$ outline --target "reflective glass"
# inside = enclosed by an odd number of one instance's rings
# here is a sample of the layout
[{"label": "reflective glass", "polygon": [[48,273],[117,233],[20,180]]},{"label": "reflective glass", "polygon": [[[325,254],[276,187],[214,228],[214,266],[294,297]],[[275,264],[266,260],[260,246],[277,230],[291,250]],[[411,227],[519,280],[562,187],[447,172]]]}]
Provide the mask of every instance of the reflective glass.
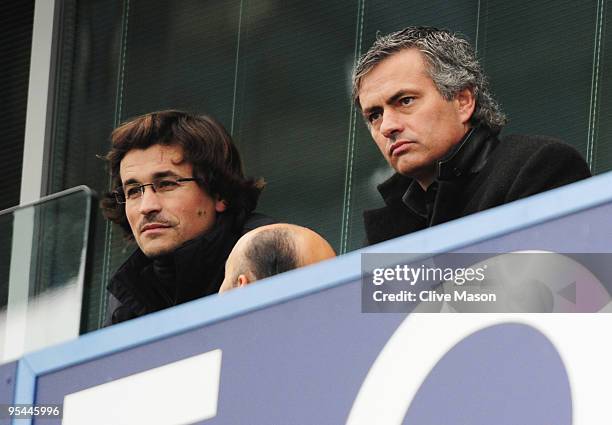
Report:
[{"label": "reflective glass", "polygon": [[[20,186],[22,175],[22,167],[27,104],[34,10],[34,0],[26,0],[17,2],[0,2],[0,54],[0,76],[0,93],[2,93],[2,101],[0,105],[0,115],[3,119],[0,164],[0,210],[19,204],[20,194]],[[2,244],[0,235],[0,253]]]},{"label": "reflective glass", "polygon": [[[118,106],[118,89],[124,9],[119,2],[65,0],[61,2],[61,42],[58,54],[53,121],[53,136],[49,172],[49,193],[53,193],[82,184],[89,186],[98,193],[103,193],[109,189],[109,181],[103,161],[98,158],[107,152],[109,135],[118,121],[115,117]],[[106,295],[105,284],[108,267],[104,255],[106,242],[122,244],[122,238],[112,238],[111,228],[100,213],[94,215],[97,231],[94,236],[97,255],[92,263],[91,278],[86,288],[84,330],[97,329],[102,323]]]},{"label": "reflective glass", "polygon": [[499,0],[481,0],[480,25],[478,36],[478,48],[485,69],[491,81],[493,93],[511,120],[504,133],[541,134],[557,137],[574,146],[585,156],[587,149],[593,66],[593,55],[596,26],[596,0],[573,2],[519,0],[511,2]]},{"label": "reflective glass", "polygon": [[593,153],[593,171],[599,173],[612,170],[612,126],[612,11],[610,7],[604,7],[605,2],[601,0],[598,4],[600,5],[598,18],[601,15],[601,24],[600,29],[596,36],[597,48],[593,79],[595,99],[591,104],[592,126],[594,146]]},{"label": "reflective glass", "polygon": [[4,245],[9,249],[2,251],[2,263],[6,264],[0,276],[0,286],[3,296],[0,300],[0,362],[16,358],[27,352],[77,337],[81,326],[81,310],[84,284],[88,270],[89,241],[91,232],[92,193],[87,187],[78,187],[43,199],[35,204],[6,210],[0,214],[0,235],[12,235],[10,242]]},{"label": "reflective glass", "polygon": [[119,120],[123,121],[137,115],[164,109],[180,109],[211,114],[221,121],[229,130],[231,126],[235,81],[236,57],[239,39],[240,0],[214,0],[210,1],[188,0],[175,1],[151,0],[131,0],[123,18],[125,25],[122,56],[122,72],[119,90]]},{"label": "reflective glass", "polygon": [[339,251],[347,165],[347,148],[350,135],[349,121],[351,109],[348,99],[350,72],[354,56],[358,4],[353,1],[305,1],[296,0],[263,2],[255,0],[245,2],[243,13],[238,68],[238,98],[234,131],[249,173],[264,177],[268,183],[260,201],[260,210],[282,220],[309,227],[318,232]]}]

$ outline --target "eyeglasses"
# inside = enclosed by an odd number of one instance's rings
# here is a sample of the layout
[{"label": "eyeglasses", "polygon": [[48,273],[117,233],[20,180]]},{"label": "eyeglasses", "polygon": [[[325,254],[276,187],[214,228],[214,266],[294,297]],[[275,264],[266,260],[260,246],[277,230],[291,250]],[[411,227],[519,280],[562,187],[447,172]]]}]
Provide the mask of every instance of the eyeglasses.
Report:
[{"label": "eyeglasses", "polygon": [[121,204],[140,199],[144,194],[145,188],[150,185],[154,193],[164,193],[174,191],[184,183],[199,180],[195,178],[164,177],[153,181],[152,183],[144,184],[137,184],[135,183],[116,188],[113,192],[117,203]]}]

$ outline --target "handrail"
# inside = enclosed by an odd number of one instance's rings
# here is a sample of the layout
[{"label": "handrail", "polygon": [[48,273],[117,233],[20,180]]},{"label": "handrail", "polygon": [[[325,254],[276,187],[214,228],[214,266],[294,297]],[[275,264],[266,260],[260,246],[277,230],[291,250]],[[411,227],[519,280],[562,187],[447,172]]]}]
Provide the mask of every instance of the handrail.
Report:
[{"label": "handrail", "polygon": [[35,201],[10,207],[6,209],[0,211],[0,216],[6,214],[10,213],[16,210],[38,205],[39,204],[81,191],[92,197],[96,197],[96,192],[92,189],[85,185],[80,185],[65,190],[41,197],[41,198]]}]

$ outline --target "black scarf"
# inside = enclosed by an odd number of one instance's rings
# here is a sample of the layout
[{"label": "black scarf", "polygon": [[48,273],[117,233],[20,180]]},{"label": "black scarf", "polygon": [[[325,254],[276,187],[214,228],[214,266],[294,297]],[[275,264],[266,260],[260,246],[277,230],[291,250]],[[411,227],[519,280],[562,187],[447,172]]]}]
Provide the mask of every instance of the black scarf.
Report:
[{"label": "black scarf", "polygon": [[108,284],[108,290],[121,302],[121,307],[113,315],[112,322],[116,323],[212,294],[217,292],[223,280],[225,261],[242,232],[236,229],[234,216],[221,214],[213,229],[205,234],[182,245],[169,255],[152,259],[145,256],[140,249],[136,250],[119,269]]}]

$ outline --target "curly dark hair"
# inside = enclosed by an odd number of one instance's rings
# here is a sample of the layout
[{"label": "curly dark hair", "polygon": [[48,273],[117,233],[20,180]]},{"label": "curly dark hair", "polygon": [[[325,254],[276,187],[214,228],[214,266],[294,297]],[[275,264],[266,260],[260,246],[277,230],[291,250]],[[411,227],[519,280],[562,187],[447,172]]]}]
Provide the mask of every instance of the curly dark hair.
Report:
[{"label": "curly dark hair", "polygon": [[[254,179],[245,177],[240,155],[229,134],[219,122],[207,115],[196,115],[177,110],[167,110],[146,114],[125,122],[111,133],[111,148],[105,157],[111,177],[111,185],[113,189],[121,186],[120,165],[122,160],[128,152],[134,149],[146,149],[154,145],[176,145],[181,147],[184,155],[183,160],[193,165],[194,173],[199,185],[211,196],[217,196],[228,204],[224,214],[235,214],[238,218],[238,222],[242,222],[247,215],[255,209],[260,194],[265,184],[263,179]],[[100,206],[105,217],[121,226],[129,239],[133,237],[125,212],[124,204],[118,204],[113,192],[108,192],[102,198]]]}]

